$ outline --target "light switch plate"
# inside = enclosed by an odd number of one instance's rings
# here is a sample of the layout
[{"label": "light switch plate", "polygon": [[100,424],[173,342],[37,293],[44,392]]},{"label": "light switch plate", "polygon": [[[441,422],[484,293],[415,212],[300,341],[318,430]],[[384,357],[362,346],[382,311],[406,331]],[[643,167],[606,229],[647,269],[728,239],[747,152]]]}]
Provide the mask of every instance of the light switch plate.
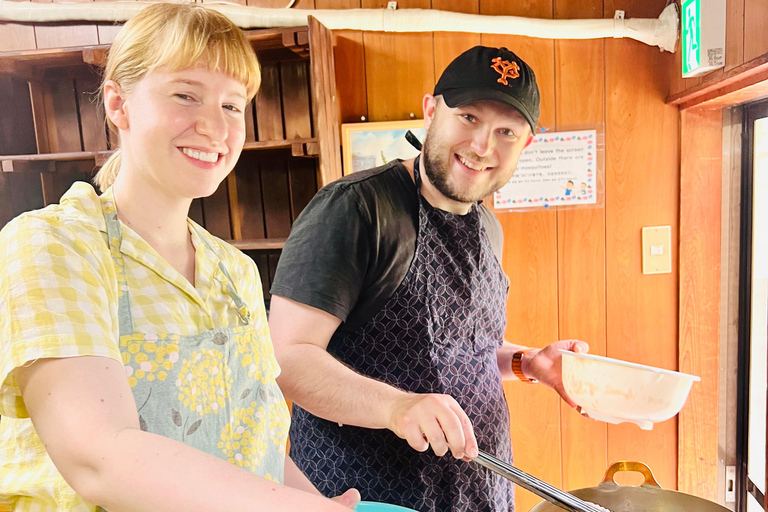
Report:
[{"label": "light switch plate", "polygon": [[671,273],[671,226],[642,227],[642,268],[643,274],[650,274]]}]

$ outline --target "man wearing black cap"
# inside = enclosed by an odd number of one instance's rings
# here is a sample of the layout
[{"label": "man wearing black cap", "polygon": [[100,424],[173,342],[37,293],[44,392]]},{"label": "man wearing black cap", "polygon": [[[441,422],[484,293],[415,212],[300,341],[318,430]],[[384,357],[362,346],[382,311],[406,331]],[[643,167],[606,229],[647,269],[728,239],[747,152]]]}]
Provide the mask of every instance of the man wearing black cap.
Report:
[{"label": "man wearing black cap", "polygon": [[554,388],[571,406],[575,406],[562,389],[559,349],[587,351],[587,343],[571,340],[556,342],[541,350],[504,342],[508,281],[501,268],[502,233],[498,221],[480,201],[502,187],[514,173],[520,153],[530,143],[539,113],[539,92],[532,69],[508,49],[477,46],[457,57],[444,72],[431,95],[424,95],[423,107],[427,136],[420,157],[349,175],[321,189],[297,220],[281,256],[271,292],[270,330],[282,373],[278,381],[286,397],[294,401],[290,456],[320,491],[331,497],[355,486],[364,499],[400,505],[426,512],[454,510],[507,512],[514,509],[512,484],[461,458],[475,458],[479,449],[511,462],[509,414],[501,379],[540,381]]}]

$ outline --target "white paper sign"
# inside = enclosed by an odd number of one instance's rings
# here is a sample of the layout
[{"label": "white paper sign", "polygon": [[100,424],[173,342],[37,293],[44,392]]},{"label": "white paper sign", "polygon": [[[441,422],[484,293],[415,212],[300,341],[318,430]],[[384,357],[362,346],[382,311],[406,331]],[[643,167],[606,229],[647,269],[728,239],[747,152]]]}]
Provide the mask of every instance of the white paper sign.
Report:
[{"label": "white paper sign", "polygon": [[524,150],[520,157],[516,171],[510,181],[494,194],[494,206],[499,209],[512,208],[551,207],[549,206],[596,204],[597,200],[596,188],[596,130],[542,133],[535,136],[530,146]]}]

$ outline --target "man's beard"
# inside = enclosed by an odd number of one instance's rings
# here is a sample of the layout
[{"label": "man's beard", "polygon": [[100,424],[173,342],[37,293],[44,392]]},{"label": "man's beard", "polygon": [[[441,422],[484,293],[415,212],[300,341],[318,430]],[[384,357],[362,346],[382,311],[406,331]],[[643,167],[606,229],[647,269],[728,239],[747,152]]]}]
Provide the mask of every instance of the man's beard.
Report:
[{"label": "man's beard", "polygon": [[[457,189],[455,181],[451,180],[451,175],[448,167],[451,161],[441,161],[440,156],[448,153],[447,148],[441,147],[440,141],[432,130],[435,124],[433,123],[428,132],[423,145],[423,153],[424,171],[430,182],[441,194],[450,199],[458,202],[468,204],[477,202],[492,194],[502,187],[506,182],[491,181],[486,188],[471,190],[461,191]],[[453,158],[452,153],[448,158]]]}]

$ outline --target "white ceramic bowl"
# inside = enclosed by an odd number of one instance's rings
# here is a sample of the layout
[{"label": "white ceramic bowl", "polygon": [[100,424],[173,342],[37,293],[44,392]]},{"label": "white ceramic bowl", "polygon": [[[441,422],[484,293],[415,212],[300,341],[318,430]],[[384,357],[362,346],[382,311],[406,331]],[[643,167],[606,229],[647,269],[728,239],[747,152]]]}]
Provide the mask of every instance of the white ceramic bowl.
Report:
[{"label": "white ceramic bowl", "polygon": [[591,418],[611,423],[631,422],[639,425],[641,429],[648,430],[652,429],[653,423],[661,422],[671,418],[679,412],[684,404],[694,381],[700,381],[700,377],[682,373],[590,354],[580,354],[560,349],[562,356],[562,374],[565,391],[582,409]]}]

